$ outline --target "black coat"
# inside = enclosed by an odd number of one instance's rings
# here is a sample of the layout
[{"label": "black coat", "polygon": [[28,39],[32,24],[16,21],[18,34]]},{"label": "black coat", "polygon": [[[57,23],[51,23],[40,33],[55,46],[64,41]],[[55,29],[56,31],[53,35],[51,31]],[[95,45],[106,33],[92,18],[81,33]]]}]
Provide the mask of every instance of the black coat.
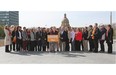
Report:
[{"label": "black coat", "polygon": [[[19,35],[19,31],[16,31],[16,39],[18,39]],[[20,31],[21,33],[21,38],[22,36],[22,31]]]},{"label": "black coat", "polygon": [[36,32],[36,40],[38,41],[42,39],[42,32]]},{"label": "black coat", "polygon": [[12,31],[12,35],[11,39],[13,40],[13,39],[16,35],[16,31]]},{"label": "black coat", "polygon": [[101,37],[99,28],[97,27],[94,35],[95,37],[95,39],[100,39],[100,37]]},{"label": "black coat", "polygon": [[46,46],[47,44],[47,32],[42,32],[42,37],[41,42],[42,40],[42,46]]},{"label": "black coat", "polygon": [[106,36],[106,43],[112,43],[113,45],[113,28],[111,28],[108,32],[108,36]]},{"label": "black coat", "polygon": [[61,33],[60,36],[60,40],[64,42],[68,41],[69,40],[68,37],[68,32],[67,31],[63,31],[62,35]]},{"label": "black coat", "polygon": [[86,29],[86,32],[83,32],[83,36],[84,40],[87,40],[88,35],[88,31]]},{"label": "black coat", "polygon": [[41,45],[42,39],[42,32],[36,32],[36,36],[37,44],[40,45]]}]

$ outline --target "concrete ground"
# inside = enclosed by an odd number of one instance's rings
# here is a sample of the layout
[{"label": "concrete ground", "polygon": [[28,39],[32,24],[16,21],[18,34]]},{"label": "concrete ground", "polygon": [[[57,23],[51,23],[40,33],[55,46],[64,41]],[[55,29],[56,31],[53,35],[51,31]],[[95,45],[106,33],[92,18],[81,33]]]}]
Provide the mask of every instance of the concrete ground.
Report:
[{"label": "concrete ground", "polygon": [[114,54],[102,53],[98,53],[82,52],[59,52],[55,53],[43,52],[17,52],[5,53],[4,47],[0,47],[0,64],[116,64],[116,55],[114,50],[113,53]]}]

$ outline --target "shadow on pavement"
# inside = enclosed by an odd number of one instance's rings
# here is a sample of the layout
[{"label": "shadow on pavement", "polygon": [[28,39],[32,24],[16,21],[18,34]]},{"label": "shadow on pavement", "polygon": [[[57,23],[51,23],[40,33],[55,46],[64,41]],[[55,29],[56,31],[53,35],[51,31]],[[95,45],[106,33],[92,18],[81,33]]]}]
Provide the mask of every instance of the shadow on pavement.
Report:
[{"label": "shadow on pavement", "polygon": [[85,57],[87,56],[83,55],[80,53],[77,54],[77,51],[76,53],[74,52],[62,52],[61,54],[65,56],[63,57]]},{"label": "shadow on pavement", "polygon": [[28,52],[23,52],[19,51],[21,52],[10,52],[10,54],[15,54],[27,56],[36,55],[42,56],[43,52],[30,52],[32,51]]},{"label": "shadow on pavement", "polygon": [[[86,52],[78,51],[80,52],[76,51],[72,51],[74,52],[55,52],[56,54],[60,54],[64,56],[65,57],[86,57],[86,56],[82,54],[87,53],[94,53],[92,52]],[[35,55],[42,56],[46,54],[52,53],[50,52],[35,52],[37,51],[33,52],[34,51],[24,52],[20,51],[18,52],[10,52],[10,54],[15,54],[27,56]],[[102,53],[105,54],[116,55],[116,52],[110,53],[112,54],[108,53],[104,52],[106,53]],[[54,53],[53,52],[53,54],[54,54]]]}]

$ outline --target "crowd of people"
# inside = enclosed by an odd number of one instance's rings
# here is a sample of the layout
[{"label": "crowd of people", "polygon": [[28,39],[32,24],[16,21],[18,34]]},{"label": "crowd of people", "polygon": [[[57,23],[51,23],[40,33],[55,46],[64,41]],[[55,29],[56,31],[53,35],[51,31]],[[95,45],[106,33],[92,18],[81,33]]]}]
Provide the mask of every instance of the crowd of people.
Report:
[{"label": "crowd of people", "polygon": [[[48,28],[43,28],[39,27],[35,28],[29,28],[18,26],[11,25],[9,28],[9,26],[5,26],[4,28],[5,36],[4,45],[5,43],[5,52],[18,51],[38,51],[36,52],[45,51],[52,52],[61,51],[59,52],[66,51],[80,51],[93,52],[97,53],[98,52],[105,52],[104,42],[106,41],[108,47],[107,51],[108,53],[112,53],[113,35],[113,29],[110,24],[106,26],[102,25],[99,28],[97,23],[96,23],[93,25],[88,26],[90,27],[80,28],[66,27],[62,26],[59,28],[54,27]],[[47,35],[58,35],[59,39],[59,41],[57,42],[48,42]],[[100,44],[100,50],[98,50],[99,45],[97,44]]]}]

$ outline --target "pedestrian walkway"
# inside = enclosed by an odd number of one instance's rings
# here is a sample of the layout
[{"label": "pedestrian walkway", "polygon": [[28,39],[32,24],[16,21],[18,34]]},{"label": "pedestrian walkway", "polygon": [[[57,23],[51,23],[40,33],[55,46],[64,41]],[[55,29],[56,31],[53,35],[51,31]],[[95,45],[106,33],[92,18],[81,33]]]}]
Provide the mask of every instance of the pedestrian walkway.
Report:
[{"label": "pedestrian walkway", "polygon": [[111,54],[105,53],[95,53],[79,52],[59,52],[55,53],[43,52],[17,52],[5,53],[4,51],[4,47],[0,47],[0,64],[116,64],[116,55],[115,53]]}]

